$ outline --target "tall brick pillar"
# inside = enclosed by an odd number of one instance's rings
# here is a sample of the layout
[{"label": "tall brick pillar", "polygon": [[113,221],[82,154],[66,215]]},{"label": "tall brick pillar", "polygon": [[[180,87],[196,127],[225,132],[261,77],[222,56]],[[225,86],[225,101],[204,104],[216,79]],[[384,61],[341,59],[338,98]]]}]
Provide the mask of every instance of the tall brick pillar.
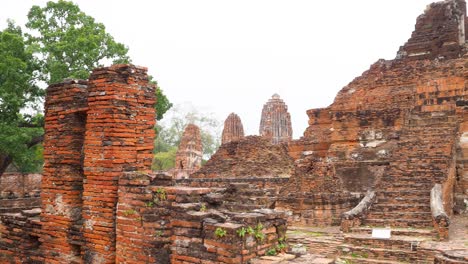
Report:
[{"label": "tall brick pillar", "polygon": [[87,81],[70,80],[65,82],[52,85],[48,87],[45,105],[44,169],[43,173],[41,198],[42,202],[42,212],[41,216],[42,226],[41,247],[46,263],[73,263],[80,260],[79,235],[81,224],[82,195],[83,184],[82,153],[85,130],[87,99]]},{"label": "tall brick pillar", "polygon": [[95,69],[89,78],[89,106],[86,125],[84,171],[85,176],[83,198],[84,237],[83,256],[84,263],[114,263],[116,247],[116,212],[118,181],[124,172],[149,170],[151,165],[154,135],[155,113],[154,107],[155,101],[155,87],[148,84],[146,68],[137,67],[132,65],[115,65],[110,67]]}]

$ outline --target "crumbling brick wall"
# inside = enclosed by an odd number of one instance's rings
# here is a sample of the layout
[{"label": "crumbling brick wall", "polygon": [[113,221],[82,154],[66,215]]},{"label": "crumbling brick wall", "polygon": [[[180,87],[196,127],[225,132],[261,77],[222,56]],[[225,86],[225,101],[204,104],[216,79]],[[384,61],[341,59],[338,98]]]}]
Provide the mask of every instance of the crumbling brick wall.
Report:
[{"label": "crumbling brick wall", "polygon": [[276,249],[279,244],[285,246],[286,218],[285,213],[271,210],[259,210],[248,213],[235,213],[220,206],[222,203],[206,203],[207,196],[212,196],[212,190],[208,188],[197,188],[178,186],[160,186],[154,184],[155,175],[140,173],[126,173],[119,181],[119,197],[117,217],[117,262],[136,263],[247,263],[252,258],[264,255],[268,249]]},{"label": "crumbling brick wall", "polygon": [[[468,85],[466,71],[466,36],[460,37],[465,30],[466,12],[466,3],[462,0],[450,0],[430,5],[424,14],[418,18],[412,37],[401,49],[395,60],[379,60],[360,76],[356,78],[339,92],[332,104],[326,108],[308,110],[309,125],[300,141],[306,143],[291,142],[288,149],[296,159],[296,172],[291,177],[282,194],[285,198],[305,191],[312,192],[339,192],[352,191],[363,192],[369,189],[392,192],[398,192],[392,184],[401,184],[398,179],[408,180],[415,179],[422,187],[417,191],[425,191],[427,196],[433,184],[447,182],[445,190],[451,190],[453,171],[454,148],[456,140],[464,132],[459,130],[463,123],[464,116],[461,110]],[[446,193],[446,203],[450,204],[451,191]],[[331,190],[330,186],[336,186],[335,191]]]},{"label": "crumbling brick wall", "polygon": [[85,131],[88,89],[86,81],[74,80],[68,80],[52,85],[47,89],[45,108],[44,162],[44,169],[41,188],[42,212],[41,216],[42,228],[41,241],[42,239],[41,249],[44,253],[45,261],[71,262],[79,260],[80,250],[80,236],[75,233],[80,230],[81,220],[83,181],[83,151]]},{"label": "crumbling brick wall", "polygon": [[4,173],[0,179],[0,213],[17,213],[21,211],[41,206],[40,189],[41,191],[41,182],[42,174],[24,174],[7,172],[9,173]]},{"label": "crumbling brick wall", "polygon": [[83,229],[84,245],[82,249],[82,256],[85,262],[98,263],[114,263],[116,258],[116,216],[118,192],[118,180],[126,171],[141,171],[148,170],[151,165],[154,135],[155,113],[154,107],[155,101],[155,86],[148,83],[147,69],[130,65],[116,65],[106,68],[98,68],[93,71],[89,80],[89,88],[88,106],[84,147],[84,168],[83,201]]},{"label": "crumbling brick wall", "polygon": [[0,215],[0,263],[44,263],[43,253],[40,249],[41,225],[39,217],[40,209],[36,208],[37,209],[25,210],[21,212],[4,214]]},{"label": "crumbling brick wall", "polygon": [[46,263],[82,263],[114,263],[116,248],[116,216],[118,180],[126,171],[148,170],[151,164],[154,134],[155,114],[154,106],[155,100],[155,86],[149,85],[145,68],[128,65],[115,65],[110,67],[94,69],[88,82],[71,80],[50,86],[47,90],[46,103],[44,153],[45,163],[42,184],[41,248]]},{"label": "crumbling brick wall", "polygon": [[[274,202],[270,194],[277,193],[278,189],[266,189],[258,193],[262,196],[257,204],[244,204],[248,197],[240,201],[232,189],[225,194],[215,193],[202,202],[202,198],[212,191],[208,188],[193,188],[161,185],[174,183],[173,179],[158,178],[144,173],[151,166],[155,120],[155,87],[148,84],[146,69],[130,65],[115,65],[110,67],[95,69],[92,73],[89,81],[69,80],[50,86],[47,90],[46,104],[44,153],[45,163],[42,184],[42,210],[36,209],[1,216],[0,260],[18,262],[24,260],[41,263],[166,263],[182,261],[197,263],[208,258],[215,263],[246,262],[278,244],[280,238],[284,239],[286,220],[284,214],[271,211],[262,211],[249,215],[245,221],[235,220],[238,215],[229,213],[234,208],[238,210],[266,207]],[[247,228],[247,224],[261,224],[256,233],[263,238],[257,243],[251,243],[253,234],[237,235],[237,230],[230,227]],[[224,204],[215,198],[221,196],[232,202],[216,211],[201,212],[204,206],[212,207]],[[227,233],[222,241],[213,236],[218,227],[224,228]],[[199,226],[198,232],[191,229],[180,223],[188,223]],[[196,243],[188,245],[187,240]]]},{"label": "crumbling brick wall", "polygon": [[466,2],[463,0],[454,0],[452,1],[443,1],[430,4],[422,15],[418,17],[414,32],[411,37],[404,46],[400,47],[397,57],[409,60],[430,59],[434,59],[438,58],[447,59],[459,58],[463,53],[463,44],[468,40],[468,36],[466,30],[468,23],[466,19]]},{"label": "crumbling brick wall", "polygon": [[1,199],[10,198],[18,198],[38,196],[40,192],[41,186],[41,182],[42,174],[25,174],[13,172],[5,172],[0,179],[0,195]]}]

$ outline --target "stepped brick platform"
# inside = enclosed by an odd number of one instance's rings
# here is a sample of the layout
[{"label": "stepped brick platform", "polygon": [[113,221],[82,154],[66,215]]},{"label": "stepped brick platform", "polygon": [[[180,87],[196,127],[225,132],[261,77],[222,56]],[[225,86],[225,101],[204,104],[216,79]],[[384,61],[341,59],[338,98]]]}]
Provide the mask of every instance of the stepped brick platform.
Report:
[{"label": "stepped brick platform", "polygon": [[380,189],[377,193],[377,201],[364,221],[364,225],[389,226],[432,227],[432,218],[430,206],[430,192],[434,184],[443,182],[448,178],[450,170],[454,170],[451,160],[454,153],[455,137],[457,128],[456,117],[445,112],[440,112],[435,116],[431,113],[411,117],[408,121],[409,125],[402,130],[398,147],[393,155],[393,160],[390,165],[390,169],[382,179]]},{"label": "stepped brick platform", "polygon": [[274,259],[262,258],[257,259],[252,263],[265,264],[284,264],[305,263],[316,264],[331,263],[338,264],[361,263],[375,263],[392,264],[415,263],[421,264],[430,263],[446,263],[455,264],[468,263],[468,252],[465,247],[468,242],[468,231],[465,227],[468,223],[468,218],[461,216],[454,216],[448,241],[442,242],[433,241],[434,230],[426,228],[422,229],[412,228],[391,228],[391,239],[379,239],[371,237],[372,227],[362,227],[352,228],[350,233],[342,233],[338,227],[307,227],[289,226],[287,233],[289,248],[288,254],[294,254],[295,258],[279,261]]},{"label": "stepped brick platform", "polygon": [[255,175],[255,177],[264,177],[268,178],[275,177],[289,177],[292,173],[294,166],[294,160],[289,156],[287,148],[285,144],[273,144],[268,139],[258,136],[246,136],[248,137],[221,145],[219,149],[201,169],[190,176],[192,178],[246,178]]}]

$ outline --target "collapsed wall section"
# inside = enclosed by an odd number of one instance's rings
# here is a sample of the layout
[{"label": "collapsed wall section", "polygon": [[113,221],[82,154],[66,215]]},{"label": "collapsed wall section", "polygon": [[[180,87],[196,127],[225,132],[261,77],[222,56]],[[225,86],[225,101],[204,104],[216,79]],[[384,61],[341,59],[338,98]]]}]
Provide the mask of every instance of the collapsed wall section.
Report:
[{"label": "collapsed wall section", "polygon": [[[253,258],[265,255],[268,250],[282,251],[286,249],[285,239],[286,225],[286,213],[269,209],[253,210],[248,213],[239,213],[223,207],[223,199],[216,199],[219,194],[213,192],[211,188],[195,188],[180,186],[155,185],[161,183],[155,175],[134,172],[127,173],[119,181],[119,197],[117,219],[117,255],[116,262],[121,263],[248,263]],[[238,206],[242,206],[243,201],[237,201]]]},{"label": "collapsed wall section", "polygon": [[450,0],[430,4],[422,15],[418,17],[414,32],[406,44],[400,48],[397,57],[399,59],[411,60],[428,59],[452,59],[462,57],[465,48],[464,45],[468,38],[466,30],[467,21],[466,20],[466,2],[463,0]]}]

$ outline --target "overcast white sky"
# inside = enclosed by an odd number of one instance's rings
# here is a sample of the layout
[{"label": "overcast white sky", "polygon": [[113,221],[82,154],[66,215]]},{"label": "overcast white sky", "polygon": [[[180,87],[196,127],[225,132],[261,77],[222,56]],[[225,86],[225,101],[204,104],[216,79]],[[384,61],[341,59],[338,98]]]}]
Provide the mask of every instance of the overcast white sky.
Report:
[{"label": "overcast white sky", "polygon": [[[234,1],[214,0],[115,0],[111,1],[75,0],[82,10],[104,24],[117,41],[124,43],[130,48],[129,54],[135,64],[148,67],[150,74],[154,76],[170,100],[176,104],[190,102],[203,112],[212,112],[222,123],[231,111],[241,116],[246,134],[258,134],[262,106],[274,93],[278,93],[288,106],[292,117],[294,139],[302,136],[308,121],[306,109],[325,107],[332,103],[337,92],[380,58],[393,59],[398,49],[411,35],[417,18],[433,0],[345,0],[323,1],[301,0],[238,0]],[[21,25],[25,24],[28,11],[32,5],[45,6],[46,0],[9,0],[3,2],[0,11],[0,30],[5,27],[7,18],[11,18]]]}]

